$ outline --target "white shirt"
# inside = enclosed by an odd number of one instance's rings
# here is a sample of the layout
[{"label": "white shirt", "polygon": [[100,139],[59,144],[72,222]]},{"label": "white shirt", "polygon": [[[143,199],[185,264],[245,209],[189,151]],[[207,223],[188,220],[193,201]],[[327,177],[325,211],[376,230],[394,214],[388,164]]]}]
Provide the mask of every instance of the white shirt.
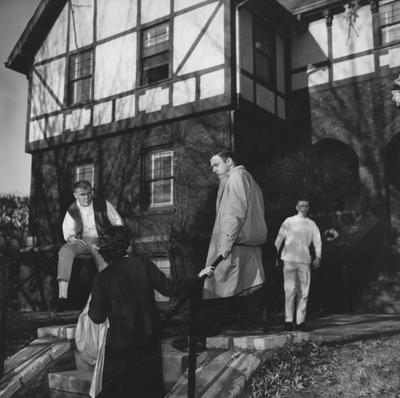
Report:
[{"label": "white shirt", "polygon": [[[89,206],[81,206],[77,200],[77,205],[81,215],[83,225],[82,240],[86,241],[91,242],[95,241],[98,237],[95,221],[93,205],[93,201]],[[69,212],[67,212],[64,218],[62,226],[64,238],[66,242],[71,235],[76,235],[77,231],[75,220],[70,216]],[[107,200],[106,202],[107,215],[111,225],[123,225],[122,219],[118,213],[112,205]]]},{"label": "white shirt", "polygon": [[279,252],[279,250],[284,240],[284,247],[281,256],[282,260],[287,261],[297,262],[310,264],[311,260],[310,251],[310,245],[312,242],[315,249],[316,257],[321,258],[321,238],[319,230],[315,222],[308,218],[300,215],[296,215],[286,219],[282,224],[275,242],[275,246]]}]

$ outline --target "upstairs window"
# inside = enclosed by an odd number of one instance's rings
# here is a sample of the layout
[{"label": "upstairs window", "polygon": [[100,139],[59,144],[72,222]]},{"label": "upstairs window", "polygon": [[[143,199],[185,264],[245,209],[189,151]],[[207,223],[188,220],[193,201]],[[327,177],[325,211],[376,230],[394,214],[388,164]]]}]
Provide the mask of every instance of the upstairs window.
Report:
[{"label": "upstairs window", "polygon": [[381,44],[387,44],[396,41],[400,40],[400,1],[392,1],[394,2],[387,3],[380,6],[379,11],[379,24],[380,30]]},{"label": "upstairs window", "polygon": [[170,52],[169,35],[169,23],[167,22],[149,28],[142,31],[142,49],[141,47],[142,55],[142,84],[149,84],[168,79],[169,75]]},{"label": "upstairs window", "polygon": [[255,19],[253,36],[254,58],[254,75],[260,82],[270,86],[272,85],[274,71],[273,66],[275,61],[274,50],[275,52],[274,43],[274,35],[270,31],[265,28],[265,22]]},{"label": "upstairs window", "polygon": [[169,206],[173,205],[174,172],[173,150],[159,150],[157,151],[152,151],[147,153],[145,157],[144,193],[144,207],[148,209]]},{"label": "upstairs window", "polygon": [[86,102],[91,100],[92,94],[93,62],[93,52],[90,50],[69,56],[68,95],[68,104],[72,105]]},{"label": "upstairs window", "polygon": [[80,180],[85,180],[91,183],[92,187],[94,186],[94,164],[91,162],[85,162],[87,163],[82,163],[73,165],[73,177],[74,183]]}]

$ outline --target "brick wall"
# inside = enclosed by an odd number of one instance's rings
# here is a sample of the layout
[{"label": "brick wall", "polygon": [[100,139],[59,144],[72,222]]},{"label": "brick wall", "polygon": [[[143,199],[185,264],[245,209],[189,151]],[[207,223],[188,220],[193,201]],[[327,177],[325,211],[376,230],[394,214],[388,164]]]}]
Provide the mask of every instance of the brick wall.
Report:
[{"label": "brick wall", "polygon": [[[143,249],[155,252],[173,251],[176,255],[176,273],[182,276],[193,273],[193,269],[204,265],[206,254],[206,241],[208,241],[215,212],[215,195],[218,181],[212,176],[208,160],[215,148],[230,145],[230,119],[228,110],[186,120],[156,125],[148,128],[129,131],[120,134],[33,153],[32,158],[31,207],[31,228],[38,237],[40,242],[62,242],[61,225],[66,209],[73,200],[68,169],[72,163],[87,160],[93,161],[95,165],[95,194],[99,193],[112,202],[126,221],[130,221],[139,237],[147,237],[151,244]],[[157,211],[141,211],[141,200],[142,150],[160,145],[167,145],[174,149],[176,179],[175,202],[174,208]],[[172,240],[184,243],[171,246],[171,242],[151,243],[152,238],[169,233]],[[190,243],[195,236],[198,244]]]}]

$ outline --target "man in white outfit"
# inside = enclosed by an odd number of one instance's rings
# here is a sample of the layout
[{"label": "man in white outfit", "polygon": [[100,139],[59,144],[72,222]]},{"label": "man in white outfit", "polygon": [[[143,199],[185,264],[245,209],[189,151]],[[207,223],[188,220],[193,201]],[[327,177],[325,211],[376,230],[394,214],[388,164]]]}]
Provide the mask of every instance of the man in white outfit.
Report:
[{"label": "man in white outfit", "polygon": [[[320,266],[321,254],[321,238],[319,230],[315,222],[308,218],[309,206],[309,201],[305,199],[299,199],[296,206],[297,215],[287,218],[283,223],[280,228],[275,244],[276,250],[280,251],[282,244],[284,245],[282,250],[281,257],[284,263],[283,271],[284,275],[285,307],[285,330],[292,330],[293,325],[294,314],[298,330],[309,330],[305,322],[307,303],[310,285],[311,265],[315,270]],[[310,249],[312,243],[315,253],[315,258],[312,260]],[[296,312],[294,313],[296,296],[297,297]]]},{"label": "man in white outfit", "polygon": [[82,180],[75,183],[73,187],[73,193],[76,200],[70,206],[64,218],[62,226],[64,238],[66,242],[61,248],[59,252],[58,263],[58,273],[57,277],[59,288],[59,297],[55,304],[55,312],[63,312],[69,308],[68,297],[68,289],[74,258],[80,255],[88,254],[92,255],[99,271],[101,271],[107,264],[97,250],[98,242],[104,231],[112,225],[123,225],[122,219],[111,203],[103,199],[93,197],[92,186],[88,181]]}]

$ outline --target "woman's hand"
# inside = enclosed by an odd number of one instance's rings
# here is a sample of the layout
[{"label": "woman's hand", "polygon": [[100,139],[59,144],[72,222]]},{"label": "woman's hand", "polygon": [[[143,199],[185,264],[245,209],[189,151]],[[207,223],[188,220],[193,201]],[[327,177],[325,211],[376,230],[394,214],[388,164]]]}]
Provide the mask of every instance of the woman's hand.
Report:
[{"label": "woman's hand", "polygon": [[214,268],[209,266],[207,266],[200,271],[198,275],[198,278],[202,278],[205,274],[208,277],[212,276],[214,272]]}]

